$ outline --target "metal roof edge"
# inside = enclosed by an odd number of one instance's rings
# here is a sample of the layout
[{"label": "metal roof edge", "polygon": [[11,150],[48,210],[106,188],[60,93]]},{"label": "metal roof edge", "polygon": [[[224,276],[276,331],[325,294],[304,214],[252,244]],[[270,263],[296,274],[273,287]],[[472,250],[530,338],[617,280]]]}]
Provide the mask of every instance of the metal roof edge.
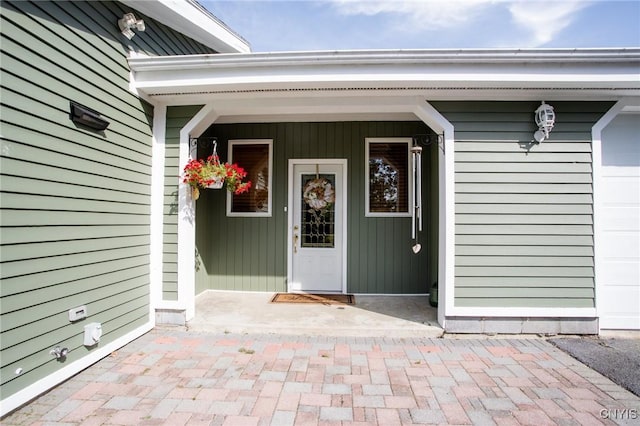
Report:
[{"label": "metal roof edge", "polygon": [[434,64],[438,63],[455,64],[476,64],[557,63],[561,64],[572,63],[593,63],[638,62],[640,67],[640,48],[627,47],[623,48],[540,49],[439,49],[417,50],[370,50],[312,51],[261,52],[208,55],[193,55],[176,57],[132,58],[130,61],[132,66],[139,69],[151,67],[170,68],[176,66],[191,68],[204,66],[211,67],[235,67],[280,66],[294,65],[299,66],[348,65],[419,64]]}]

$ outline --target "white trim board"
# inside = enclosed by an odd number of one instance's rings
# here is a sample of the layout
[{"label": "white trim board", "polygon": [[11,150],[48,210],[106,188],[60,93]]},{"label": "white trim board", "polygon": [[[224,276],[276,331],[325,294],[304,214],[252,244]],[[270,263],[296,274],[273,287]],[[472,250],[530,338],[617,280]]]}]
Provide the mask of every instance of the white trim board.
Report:
[{"label": "white trim board", "polygon": [[[618,102],[608,111],[601,118],[592,128],[592,167],[593,180],[594,252],[595,286],[596,314],[598,317],[602,316],[603,308],[602,300],[604,291],[602,275],[605,268],[605,260],[602,252],[603,236],[606,226],[602,218],[605,214],[605,206],[602,200],[603,182],[604,178],[603,174],[602,153],[602,134],[605,128],[617,117],[621,114],[638,114],[640,111],[640,97],[626,99]],[[602,325],[599,321],[599,330],[602,330]]]},{"label": "white trim board", "polygon": [[167,106],[161,105],[154,105],[154,114],[152,144],[152,167],[151,190],[150,229],[149,261],[150,265],[150,319],[155,325],[155,309],[162,299],[163,269],[164,214],[163,216],[164,200],[165,159],[166,119]]},{"label": "white trim board", "polygon": [[[272,209],[273,192],[274,192],[272,183],[273,181],[273,139],[232,139],[227,141],[228,162],[233,164],[233,146],[250,145],[250,144],[259,145],[268,145],[268,180],[267,184],[268,194],[268,203],[267,212],[231,212],[233,192],[227,191],[226,198],[226,217],[245,217],[249,218],[254,217],[271,217],[273,212]],[[256,182],[252,182],[252,187],[255,188]]]},{"label": "white trim board", "polygon": [[[365,205],[364,217],[412,217],[412,209],[414,205],[414,174],[411,169],[412,165],[411,149],[412,147],[412,138],[402,137],[391,137],[387,138],[379,137],[365,137],[364,170],[364,180],[365,184],[364,199],[364,207]],[[404,144],[407,146],[407,195],[407,211],[403,212],[390,213],[380,212],[370,212],[370,180],[369,176],[370,146],[377,143]]]}]

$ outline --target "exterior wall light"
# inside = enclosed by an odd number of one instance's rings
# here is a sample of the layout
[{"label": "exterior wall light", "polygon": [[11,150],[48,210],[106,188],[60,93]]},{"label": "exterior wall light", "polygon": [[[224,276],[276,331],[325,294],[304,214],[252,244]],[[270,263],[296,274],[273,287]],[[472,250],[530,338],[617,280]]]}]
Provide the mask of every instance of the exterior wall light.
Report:
[{"label": "exterior wall light", "polygon": [[109,123],[108,121],[101,117],[100,113],[87,107],[81,105],[74,102],[70,102],[70,110],[69,117],[73,122],[86,127],[100,131],[104,130],[108,127]]},{"label": "exterior wall light", "polygon": [[138,31],[142,32],[145,31],[145,25],[143,20],[137,20],[133,13],[127,13],[123,15],[123,18],[118,20],[118,24],[122,34],[129,39],[133,38],[135,34],[133,30],[134,28]]},{"label": "exterior wall light", "polygon": [[543,141],[549,137],[549,133],[554,126],[555,122],[555,117],[554,108],[543,101],[540,105],[535,112],[535,120],[537,127],[538,125],[539,130],[534,133],[534,138],[538,144]]}]

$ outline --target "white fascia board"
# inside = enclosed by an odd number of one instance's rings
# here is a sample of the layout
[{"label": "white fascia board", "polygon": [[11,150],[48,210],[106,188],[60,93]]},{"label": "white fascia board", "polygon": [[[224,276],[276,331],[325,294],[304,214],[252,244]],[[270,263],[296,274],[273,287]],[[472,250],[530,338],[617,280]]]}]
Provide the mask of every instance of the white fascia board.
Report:
[{"label": "white fascia board", "polygon": [[124,4],[164,24],[221,53],[247,53],[251,51],[249,43],[195,1],[187,0],[119,0]]},{"label": "white fascia board", "polygon": [[346,73],[319,73],[289,72],[285,74],[277,73],[272,70],[256,70],[252,73],[234,72],[212,72],[206,69],[195,71],[186,69],[172,71],[136,72],[136,88],[152,94],[202,90],[254,90],[287,88],[291,89],[344,87],[349,88],[369,87],[374,88],[441,87],[464,88],[474,87],[483,88],[559,88],[592,89],[625,88],[640,90],[638,75],[630,74],[615,75],[610,73],[595,74],[505,73],[496,72],[479,74],[475,73],[462,73],[457,69],[451,69],[440,72],[418,71],[414,72],[394,73],[372,69],[352,70]]},{"label": "white fascia board", "polygon": [[[175,61],[179,62],[182,67],[199,66],[198,61],[210,59],[210,65],[233,68],[250,67],[299,66],[356,65],[457,64],[468,64],[476,66],[483,64],[528,64],[526,65],[543,64],[547,66],[577,64],[603,64],[637,62],[640,56],[640,48],[614,48],[610,49],[539,49],[521,50],[499,49],[487,50],[471,49],[453,50],[431,49],[401,50],[360,50],[326,51],[248,53],[242,54],[201,55],[197,57],[174,57]],[[155,68],[162,63],[152,63]],[[165,66],[172,66],[169,62]]]},{"label": "white fascia board", "polygon": [[544,50],[533,50],[526,52],[519,50],[460,50],[452,51],[432,49],[415,50],[337,51],[332,52],[320,51],[298,52],[248,53],[162,57],[153,57],[139,64],[132,64],[137,70],[149,70],[174,69],[178,67],[183,70],[189,68],[214,67],[218,69],[229,68],[237,71],[243,68],[255,69],[260,68],[273,69],[277,68],[288,69],[295,67],[318,69],[337,66],[349,69],[358,66],[390,66],[394,67],[451,65],[468,66],[476,72],[483,72],[478,67],[490,66],[505,69],[510,66],[527,67],[536,67],[542,69],[567,69],[567,67],[590,68],[598,66],[605,67],[634,65],[637,76],[637,66],[640,60],[640,48],[628,48],[624,49],[559,49],[554,51]]},{"label": "white fascia board", "polygon": [[153,96],[161,95],[252,91],[357,89],[440,90],[484,90],[491,89],[507,91],[520,90],[567,90],[592,96],[594,91],[609,97],[617,92],[620,96],[638,96],[640,92],[640,49],[619,49],[594,52],[590,50],[579,56],[572,50],[561,55],[562,50],[545,57],[546,49],[537,53],[515,51],[510,54],[500,52],[445,53],[441,51],[333,52],[294,52],[275,54],[198,55],[187,57],[130,58],[129,63],[134,74],[136,88]]}]

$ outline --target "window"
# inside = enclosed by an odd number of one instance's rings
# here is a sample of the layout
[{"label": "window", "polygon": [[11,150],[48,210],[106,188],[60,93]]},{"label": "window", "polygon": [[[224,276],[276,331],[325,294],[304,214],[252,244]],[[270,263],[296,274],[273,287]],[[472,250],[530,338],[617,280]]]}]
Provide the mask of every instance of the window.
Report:
[{"label": "window", "polygon": [[367,138],[365,145],[366,174],[365,179],[365,216],[410,216],[409,206],[410,202],[410,188],[412,175],[410,171],[410,150],[411,138]]},{"label": "window", "polygon": [[250,180],[252,184],[249,191],[238,195],[228,192],[227,207],[227,216],[271,216],[271,180],[272,158],[272,140],[229,140],[229,163],[236,163],[247,172],[246,180]]}]

